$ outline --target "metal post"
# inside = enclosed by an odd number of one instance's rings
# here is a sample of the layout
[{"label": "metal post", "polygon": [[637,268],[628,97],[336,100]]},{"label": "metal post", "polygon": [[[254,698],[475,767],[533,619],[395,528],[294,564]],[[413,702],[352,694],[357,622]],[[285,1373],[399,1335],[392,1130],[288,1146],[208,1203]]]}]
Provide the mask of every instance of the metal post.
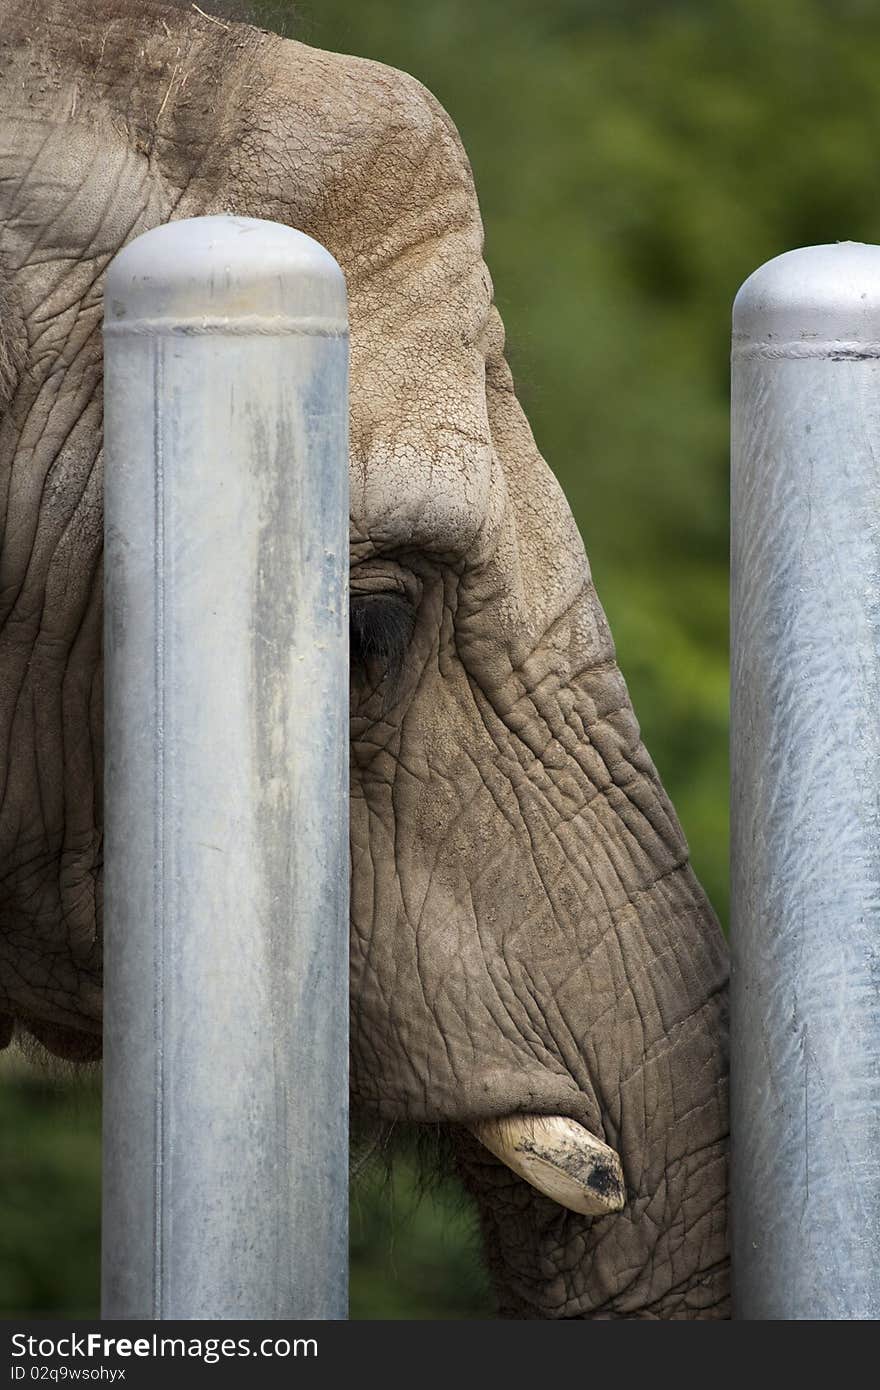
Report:
[{"label": "metal post", "polygon": [[761,267],[741,288],[734,306],[733,387],[732,606],[733,1198],[736,1316],[750,1319],[876,1319],[880,1314],[880,542],[880,247],[844,243],[789,252]]},{"label": "metal post", "polygon": [[235,217],[206,217],[168,224],[135,239],[111,264],[105,286],[106,514],[106,966],[103,1260],[105,1318],[269,1319],[345,1317],[347,1284],[348,650],[346,583],[348,561],[347,316],[344,277],[330,254],[307,236],[277,224]]}]

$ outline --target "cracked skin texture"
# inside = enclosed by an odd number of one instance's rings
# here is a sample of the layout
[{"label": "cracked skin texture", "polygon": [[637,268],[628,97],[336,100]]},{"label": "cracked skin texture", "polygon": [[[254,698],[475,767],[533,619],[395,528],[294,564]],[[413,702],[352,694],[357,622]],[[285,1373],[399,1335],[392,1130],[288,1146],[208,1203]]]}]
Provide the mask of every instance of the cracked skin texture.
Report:
[{"label": "cracked skin texture", "polygon": [[[394,682],[369,660],[352,668],[352,1096],[357,1107],[385,1119],[451,1125],[460,1175],[477,1200],[501,1315],[520,1318],[714,1318],[727,1316],[726,1195],[726,955],[718,925],[690,868],[683,834],[642,743],[574,520],[516,401],[482,250],[482,227],[468,163],[450,118],[412,77],[168,6],[112,0],[0,0],[0,500],[4,509],[0,569],[0,1042],[14,1023],[60,1055],[88,1059],[101,1048],[101,286],[106,263],[129,238],[167,219],[226,211],[291,223],[326,244],[348,277],[352,319],[351,554],[353,593],[397,590],[415,613],[412,637]],[[555,1206],[503,1167],[459,1125],[512,1111],[569,1115],[620,1152],[628,1191],[623,1212],[590,1220]]]}]

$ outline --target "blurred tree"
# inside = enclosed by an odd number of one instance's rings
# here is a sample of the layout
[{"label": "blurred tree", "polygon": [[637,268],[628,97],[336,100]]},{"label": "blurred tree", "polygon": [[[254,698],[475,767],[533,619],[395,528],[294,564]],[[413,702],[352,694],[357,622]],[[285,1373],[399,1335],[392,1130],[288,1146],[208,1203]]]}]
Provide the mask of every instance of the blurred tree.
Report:
[{"label": "blurred tree", "polygon": [[100,1225],[100,1085],[94,1070],[72,1083],[55,1077],[7,1053],[0,1063],[0,1191],[3,1197],[0,1224],[0,1317],[21,1316],[24,1312],[36,1316],[95,1317],[99,1306]]}]

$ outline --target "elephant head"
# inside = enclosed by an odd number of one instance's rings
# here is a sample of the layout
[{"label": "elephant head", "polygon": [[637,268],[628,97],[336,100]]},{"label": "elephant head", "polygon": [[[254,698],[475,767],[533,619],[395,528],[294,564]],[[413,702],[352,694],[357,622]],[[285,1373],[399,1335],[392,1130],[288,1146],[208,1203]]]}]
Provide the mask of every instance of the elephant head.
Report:
[{"label": "elephant head", "polygon": [[0,591],[0,1014],[54,1052],[77,1059],[98,1055],[101,1023],[101,278],[110,259],[132,236],[169,219],[225,211],[277,220],[307,231],[333,252],[348,277],[352,327],[351,476],[352,771],[351,1082],[354,1105],[377,1118],[448,1127],[462,1178],[477,1199],[501,1314],[518,1317],[726,1317],[726,959],[721,933],[689,865],[684,837],[641,740],[576,526],[516,400],[482,249],[482,229],[469,167],[451,120],[419,83],[401,73],[159,3],[93,0],[0,0],[0,466],[4,512]]}]

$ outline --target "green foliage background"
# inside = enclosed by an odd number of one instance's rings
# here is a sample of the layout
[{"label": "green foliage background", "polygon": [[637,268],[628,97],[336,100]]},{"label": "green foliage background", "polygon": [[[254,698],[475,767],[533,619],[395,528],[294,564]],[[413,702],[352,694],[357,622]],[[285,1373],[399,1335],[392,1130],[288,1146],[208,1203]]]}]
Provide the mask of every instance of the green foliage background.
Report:
[{"label": "green foliage background", "polygon": [[[737,286],[760,263],[793,246],[847,238],[880,242],[880,189],[875,174],[880,81],[880,7],[864,0],[546,0],[305,0],[290,30],[312,44],[379,59],[415,74],[442,100],[459,126],[473,165],[486,227],[486,253],[507,327],[513,369],[539,444],[568,494],[584,538],[648,745],[681,815],[696,866],[723,919],[727,909],[727,447],[729,310]],[[0,1085],[0,1309],[87,1312],[96,1301],[98,1108],[93,1084],[80,1083],[72,1100],[65,1087],[21,1071]],[[448,1187],[419,1203],[414,1165],[406,1159],[397,1164],[392,1201],[381,1171],[361,1182],[353,1199],[353,1315],[376,1318],[480,1316],[489,1306],[476,1258],[473,1217]],[[252,5],[268,28],[289,24],[292,7],[283,0]]]}]

